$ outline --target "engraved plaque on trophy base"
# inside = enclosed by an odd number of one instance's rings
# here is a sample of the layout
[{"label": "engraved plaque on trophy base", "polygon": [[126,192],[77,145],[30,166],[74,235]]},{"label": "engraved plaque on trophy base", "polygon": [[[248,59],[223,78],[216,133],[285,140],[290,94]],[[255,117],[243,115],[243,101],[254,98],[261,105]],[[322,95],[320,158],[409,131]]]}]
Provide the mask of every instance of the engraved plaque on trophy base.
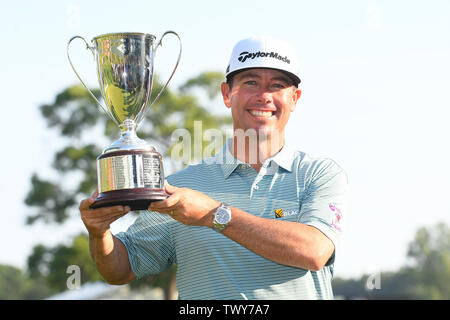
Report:
[{"label": "engraved plaque on trophy base", "polygon": [[91,208],[97,208],[117,205],[130,206],[131,210],[146,210],[152,201],[164,200],[168,195],[164,192],[162,158],[160,154],[155,151],[139,150],[134,151],[130,150],[105,153],[97,158],[99,194]]}]

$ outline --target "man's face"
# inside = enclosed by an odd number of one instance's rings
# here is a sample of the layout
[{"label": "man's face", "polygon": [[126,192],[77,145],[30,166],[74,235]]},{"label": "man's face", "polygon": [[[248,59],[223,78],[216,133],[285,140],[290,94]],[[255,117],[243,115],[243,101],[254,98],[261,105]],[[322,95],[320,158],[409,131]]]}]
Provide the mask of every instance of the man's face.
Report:
[{"label": "man's face", "polygon": [[234,123],[234,130],[240,129],[244,130],[253,129],[258,133],[264,132],[268,136],[275,134],[284,134],[284,130],[290,116],[290,113],[294,111],[297,102],[302,92],[292,84],[292,80],[283,73],[279,71],[271,69],[260,69],[256,68],[243,71],[237,74],[233,78],[232,89],[225,83],[222,84],[222,92],[225,105],[231,109]]}]

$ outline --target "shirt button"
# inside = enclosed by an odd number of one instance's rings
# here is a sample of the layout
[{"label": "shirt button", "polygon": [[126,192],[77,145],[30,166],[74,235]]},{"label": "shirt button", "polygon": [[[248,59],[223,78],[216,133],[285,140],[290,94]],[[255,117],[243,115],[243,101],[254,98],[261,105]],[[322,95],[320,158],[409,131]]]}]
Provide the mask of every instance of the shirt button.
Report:
[{"label": "shirt button", "polygon": [[256,184],[253,188],[254,190],[258,190],[259,188],[258,184],[257,186]]},{"label": "shirt button", "polygon": [[242,171],[243,170],[247,169],[247,166],[243,164],[241,166]]}]

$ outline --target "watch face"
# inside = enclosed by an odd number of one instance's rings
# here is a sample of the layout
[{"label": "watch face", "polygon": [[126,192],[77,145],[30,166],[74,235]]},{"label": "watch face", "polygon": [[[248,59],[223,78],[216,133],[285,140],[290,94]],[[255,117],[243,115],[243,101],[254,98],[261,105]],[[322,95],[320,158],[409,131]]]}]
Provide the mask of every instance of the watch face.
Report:
[{"label": "watch face", "polygon": [[217,213],[216,216],[216,221],[221,224],[225,224],[229,222],[229,212],[227,210],[220,208]]}]

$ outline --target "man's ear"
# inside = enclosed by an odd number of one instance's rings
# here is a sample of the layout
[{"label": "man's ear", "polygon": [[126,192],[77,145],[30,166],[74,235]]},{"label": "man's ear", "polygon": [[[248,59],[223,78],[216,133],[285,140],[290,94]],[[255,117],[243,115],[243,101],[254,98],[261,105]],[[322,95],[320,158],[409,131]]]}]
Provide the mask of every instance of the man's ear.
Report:
[{"label": "man's ear", "polygon": [[223,82],[221,85],[221,90],[223,98],[224,104],[227,106],[225,107],[231,108],[231,90],[228,84],[229,83]]},{"label": "man's ear", "polygon": [[302,93],[300,89],[296,88],[295,87],[292,98],[293,102],[291,109],[291,113],[292,112],[295,110],[296,106],[297,103],[300,98],[301,94]]}]

